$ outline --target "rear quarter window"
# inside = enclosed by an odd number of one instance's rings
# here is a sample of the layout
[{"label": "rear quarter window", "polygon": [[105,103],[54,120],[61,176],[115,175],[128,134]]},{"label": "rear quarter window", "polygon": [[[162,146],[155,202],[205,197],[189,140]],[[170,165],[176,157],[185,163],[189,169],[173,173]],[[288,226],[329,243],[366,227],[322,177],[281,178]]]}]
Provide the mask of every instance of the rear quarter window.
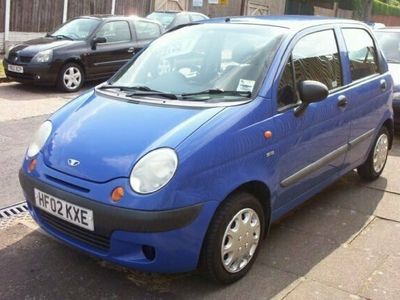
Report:
[{"label": "rear quarter window", "polygon": [[363,29],[353,28],[343,28],[342,30],[345,41],[350,62],[350,69],[351,73],[352,81],[358,80],[375,74],[379,73],[379,66],[377,56],[377,51],[373,40],[371,36],[367,31]]},{"label": "rear quarter window", "polygon": [[161,29],[157,24],[150,22],[142,21],[139,21],[135,22],[135,29],[138,41],[139,40],[150,40],[158,38],[161,34]]}]

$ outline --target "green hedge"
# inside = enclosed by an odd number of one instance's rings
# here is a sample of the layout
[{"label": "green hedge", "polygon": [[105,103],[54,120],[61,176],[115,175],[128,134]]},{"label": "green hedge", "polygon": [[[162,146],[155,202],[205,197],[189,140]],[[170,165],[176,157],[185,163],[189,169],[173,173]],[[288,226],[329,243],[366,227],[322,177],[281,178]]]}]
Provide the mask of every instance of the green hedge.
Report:
[{"label": "green hedge", "polygon": [[373,15],[377,15],[394,16],[400,16],[400,7],[394,6],[375,0],[373,4],[373,8],[372,11]]}]

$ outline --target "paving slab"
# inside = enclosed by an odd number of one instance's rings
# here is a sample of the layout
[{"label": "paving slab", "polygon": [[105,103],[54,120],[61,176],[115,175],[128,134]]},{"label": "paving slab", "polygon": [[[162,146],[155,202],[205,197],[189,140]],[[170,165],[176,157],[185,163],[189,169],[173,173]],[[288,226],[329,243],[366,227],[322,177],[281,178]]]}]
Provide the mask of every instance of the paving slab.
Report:
[{"label": "paving slab", "polygon": [[400,156],[395,155],[391,154],[388,158],[386,166],[380,178],[372,182],[367,184],[369,187],[386,191],[394,193],[400,194],[400,182],[399,178],[400,160]]},{"label": "paving slab", "polygon": [[[324,258],[341,246],[340,244],[323,236],[300,232],[290,228],[286,228],[282,226],[274,226],[268,238],[262,245],[257,261],[264,263],[272,267],[303,276]],[[290,218],[295,218],[294,216]]]},{"label": "paving slab", "polygon": [[300,284],[288,295],[283,299],[288,300],[297,300],[301,299],[310,300],[327,300],[348,299],[363,299],[356,295],[337,289],[331,287],[312,280],[306,280]]},{"label": "paving slab", "polygon": [[381,266],[376,270],[373,273],[365,285],[363,289],[360,294],[368,299],[383,300],[396,300],[400,299],[400,257],[389,256]]},{"label": "paving slab", "polygon": [[327,191],[325,199],[321,200],[321,205],[325,203],[333,207],[355,211],[367,215],[371,215],[387,219],[395,220],[400,222],[400,204],[399,195],[396,194],[362,186],[352,185],[348,185],[340,189],[335,185]]},{"label": "paving slab", "polygon": [[349,248],[355,248],[371,252],[377,254],[395,255],[400,256],[400,223],[393,221],[377,218],[366,228],[350,243]]},{"label": "paving slab", "polygon": [[[326,237],[339,243],[346,243],[366,225],[370,222],[371,218],[370,214],[361,213],[355,210],[342,208],[333,207],[320,202],[323,198],[330,197],[329,192],[323,192],[312,198],[312,200],[294,213],[298,216],[282,220],[281,224],[285,227],[295,229],[302,232],[315,235],[321,235]],[[346,191],[342,192],[342,197],[346,198],[350,195],[346,195]],[[348,189],[347,194],[351,193]]]},{"label": "paving slab", "polygon": [[320,261],[306,276],[306,277],[326,284],[330,286],[356,294],[360,289],[369,276],[384,260],[386,256],[382,256],[366,251],[341,247]]}]

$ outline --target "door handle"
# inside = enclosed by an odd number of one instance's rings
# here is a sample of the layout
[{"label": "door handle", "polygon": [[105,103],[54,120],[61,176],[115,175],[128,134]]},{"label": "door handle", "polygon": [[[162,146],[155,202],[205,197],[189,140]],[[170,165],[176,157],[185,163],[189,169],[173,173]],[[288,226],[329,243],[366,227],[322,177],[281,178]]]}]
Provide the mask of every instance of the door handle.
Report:
[{"label": "door handle", "polygon": [[134,48],[136,47],[130,47],[128,50],[129,53],[134,53],[136,49]]},{"label": "door handle", "polygon": [[338,101],[337,103],[338,107],[343,108],[345,108],[347,106],[348,102],[347,97],[343,95],[342,95],[338,97]]},{"label": "door handle", "polygon": [[385,79],[382,79],[380,82],[380,87],[382,91],[385,91],[387,88],[387,83]]}]

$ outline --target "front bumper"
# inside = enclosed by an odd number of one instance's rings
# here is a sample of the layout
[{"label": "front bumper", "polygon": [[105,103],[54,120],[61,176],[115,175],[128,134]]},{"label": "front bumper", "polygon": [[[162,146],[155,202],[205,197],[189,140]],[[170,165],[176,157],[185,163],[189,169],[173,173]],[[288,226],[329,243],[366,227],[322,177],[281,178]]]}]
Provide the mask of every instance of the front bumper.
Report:
[{"label": "front bumper", "polygon": [[[36,83],[42,85],[54,85],[57,83],[57,79],[59,70],[58,64],[54,63],[35,64],[31,63],[22,64],[20,63],[11,63],[5,59],[3,61],[3,65],[7,78],[16,81],[24,83]],[[12,72],[7,69],[9,64],[21,66],[23,67],[24,71],[23,73]]]},{"label": "front bumper", "polygon": [[[190,271],[196,269],[204,235],[216,207],[216,202],[207,202],[182,208],[163,211],[143,211],[123,208],[103,204],[62,190],[32,177],[21,169],[19,174],[20,182],[26,198],[30,212],[35,220],[46,232],[60,240],[78,249],[95,256],[125,266],[147,271],[164,272],[168,273]],[[34,188],[74,204],[93,210],[95,223],[95,231],[91,232],[62,220],[41,210],[35,205]]]}]

